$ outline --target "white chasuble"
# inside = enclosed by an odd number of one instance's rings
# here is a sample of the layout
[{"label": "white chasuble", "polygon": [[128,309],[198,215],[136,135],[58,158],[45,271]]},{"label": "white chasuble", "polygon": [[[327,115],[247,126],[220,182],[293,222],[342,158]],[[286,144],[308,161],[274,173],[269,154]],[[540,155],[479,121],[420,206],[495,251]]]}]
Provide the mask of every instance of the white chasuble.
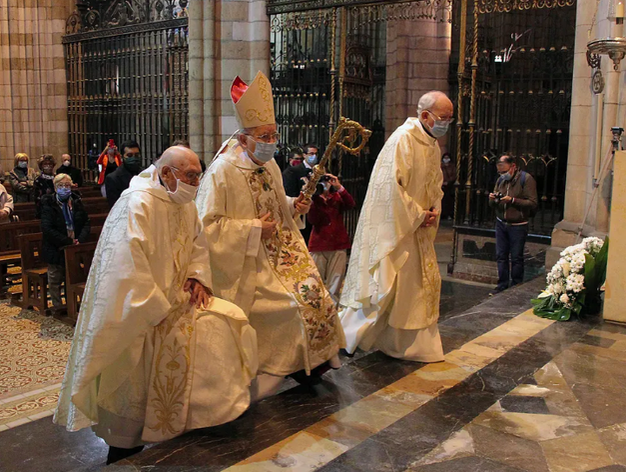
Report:
[{"label": "white chasuble", "polygon": [[[324,285],[293,217],[293,200],[285,196],[280,170],[273,159],[261,167],[251,161],[236,141],[232,140],[228,144],[225,152],[217,156],[208,168],[201,184],[196,201],[209,245],[213,285],[216,295],[235,303],[243,309],[257,333],[259,356],[259,372],[282,376],[304,369],[307,371],[331,359],[345,343],[336,308]],[[277,224],[275,234],[269,239],[262,239],[259,219],[268,213]]]},{"label": "white chasuble", "polygon": [[112,446],[132,447],[145,442],[166,440],[191,429],[216,425],[235,419],[250,405],[249,385],[256,372],[256,337],[243,312],[233,304],[216,298],[205,309],[197,310],[189,304],[189,294],[182,290],[187,278],[194,278],[206,286],[211,286],[206,243],[195,205],[191,203],[180,205],[173,203],[158,179],[156,169],[152,166],[135,178],[109,213],[101,234],[87,281],[54,421],[72,431],[90,426]]},{"label": "white chasuble", "polygon": [[443,360],[443,354],[437,327],[441,282],[434,245],[438,223],[433,227],[420,227],[425,217],[425,211],[433,208],[440,211],[443,193],[441,189],[440,150],[436,140],[426,133],[418,119],[410,118],[389,137],[378,158],[372,172],[365,200],[360,215],[340,304],[344,307],[340,315],[346,335],[348,352],[353,352],[358,346],[365,350],[376,348],[394,357],[427,362]]}]

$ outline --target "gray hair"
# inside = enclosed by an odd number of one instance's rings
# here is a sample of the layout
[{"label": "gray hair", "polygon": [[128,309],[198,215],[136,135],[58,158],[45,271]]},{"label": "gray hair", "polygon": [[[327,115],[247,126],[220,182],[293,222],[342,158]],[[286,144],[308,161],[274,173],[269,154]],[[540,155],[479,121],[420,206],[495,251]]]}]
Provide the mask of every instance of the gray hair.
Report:
[{"label": "gray hair", "polygon": [[417,109],[418,117],[423,111],[430,110],[434,106],[439,98],[444,97],[448,98],[443,92],[434,90],[424,94],[419,100]]}]

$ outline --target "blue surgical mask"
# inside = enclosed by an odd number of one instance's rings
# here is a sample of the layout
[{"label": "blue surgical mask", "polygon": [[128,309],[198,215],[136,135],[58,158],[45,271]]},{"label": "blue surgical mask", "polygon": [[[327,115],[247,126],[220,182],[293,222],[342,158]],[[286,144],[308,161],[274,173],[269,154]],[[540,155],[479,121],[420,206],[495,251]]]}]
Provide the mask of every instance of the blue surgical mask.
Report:
[{"label": "blue surgical mask", "polygon": [[255,152],[251,154],[259,161],[264,163],[268,162],[273,158],[277,148],[277,143],[268,143],[258,142],[253,139],[256,144]]},{"label": "blue surgical mask", "polygon": [[508,172],[506,172],[500,176],[503,181],[509,181],[511,180],[513,176]]},{"label": "blue surgical mask", "polygon": [[72,190],[69,188],[63,187],[59,187],[56,191],[58,199],[62,201],[66,201],[71,196]]},{"label": "blue surgical mask", "polygon": [[306,157],[306,161],[310,166],[314,166],[318,161],[317,156],[314,154]]},{"label": "blue surgical mask", "polygon": [[24,169],[28,168],[28,162],[26,161],[19,161],[18,163],[18,167]]},{"label": "blue surgical mask", "polygon": [[436,120],[435,119],[433,127],[431,129],[431,133],[435,138],[439,138],[443,136],[448,132],[449,126],[449,122],[438,121]]}]

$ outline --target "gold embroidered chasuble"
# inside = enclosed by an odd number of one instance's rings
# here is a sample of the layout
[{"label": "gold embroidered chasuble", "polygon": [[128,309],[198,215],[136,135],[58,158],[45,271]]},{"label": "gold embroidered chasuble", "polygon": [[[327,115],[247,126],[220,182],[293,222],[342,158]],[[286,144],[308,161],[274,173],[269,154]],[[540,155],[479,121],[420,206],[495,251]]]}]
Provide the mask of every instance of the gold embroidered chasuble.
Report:
[{"label": "gold embroidered chasuble", "polygon": [[[225,152],[217,156],[209,167],[201,184],[196,201],[209,243],[213,287],[217,295],[233,302],[243,309],[257,333],[260,372],[276,375],[285,375],[303,369],[308,371],[333,357],[343,345],[344,339],[335,306],[324,285],[293,217],[293,200],[285,195],[280,170],[273,159],[261,167],[251,161],[236,141],[231,140]],[[258,219],[269,212],[278,229],[271,239],[262,240]]]},{"label": "gold embroidered chasuble", "polygon": [[[378,321],[398,331],[404,339],[402,343],[411,342],[406,335],[408,331],[436,328],[438,318],[441,282],[434,245],[438,224],[428,228],[420,227],[425,217],[425,210],[433,208],[440,210],[443,193],[441,187],[443,178],[440,166],[440,150],[436,140],[426,133],[418,119],[410,118],[389,137],[378,158],[373,170],[358,224],[340,304],[344,309],[341,314],[349,351],[354,351]],[[371,339],[363,348],[369,348],[374,344]]]},{"label": "gold embroidered chasuble", "polygon": [[[172,202],[159,181],[153,165],[134,179],[109,214],[98,243],[87,282],[54,421],[72,431],[93,425],[98,433],[98,423],[110,424],[109,418],[116,418],[118,426],[112,435],[126,438],[131,442],[118,447],[129,447],[145,441],[160,441],[171,438],[187,430],[224,423],[238,417],[250,405],[249,385],[256,372],[256,337],[242,311],[229,302],[214,298],[206,309],[198,310],[188,304],[189,296],[181,290],[187,278],[195,278],[206,286],[211,286],[206,243],[194,203],[179,205]],[[139,425],[139,430],[130,435],[128,424]]]}]

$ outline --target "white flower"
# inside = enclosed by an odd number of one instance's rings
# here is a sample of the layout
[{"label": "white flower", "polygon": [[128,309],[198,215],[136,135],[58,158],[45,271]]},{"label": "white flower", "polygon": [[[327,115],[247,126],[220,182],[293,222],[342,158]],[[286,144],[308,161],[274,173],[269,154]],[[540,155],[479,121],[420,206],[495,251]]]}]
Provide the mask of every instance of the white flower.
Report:
[{"label": "white flower", "polygon": [[581,251],[572,257],[571,266],[571,270],[575,272],[580,272],[583,270],[585,263],[585,254],[587,254],[587,251]]},{"label": "white flower", "polygon": [[569,292],[580,293],[584,288],[584,275],[574,273],[567,277],[566,284],[566,290]]},{"label": "white flower", "polygon": [[589,237],[582,240],[582,244],[589,253],[595,256],[599,252],[605,242],[601,239],[596,237]]},{"label": "white flower", "polygon": [[565,261],[561,264],[563,275],[566,277],[570,274],[571,266],[569,262]]},{"label": "white flower", "polygon": [[570,302],[570,300],[569,296],[565,293],[561,295],[559,299],[560,302],[566,305]]}]

